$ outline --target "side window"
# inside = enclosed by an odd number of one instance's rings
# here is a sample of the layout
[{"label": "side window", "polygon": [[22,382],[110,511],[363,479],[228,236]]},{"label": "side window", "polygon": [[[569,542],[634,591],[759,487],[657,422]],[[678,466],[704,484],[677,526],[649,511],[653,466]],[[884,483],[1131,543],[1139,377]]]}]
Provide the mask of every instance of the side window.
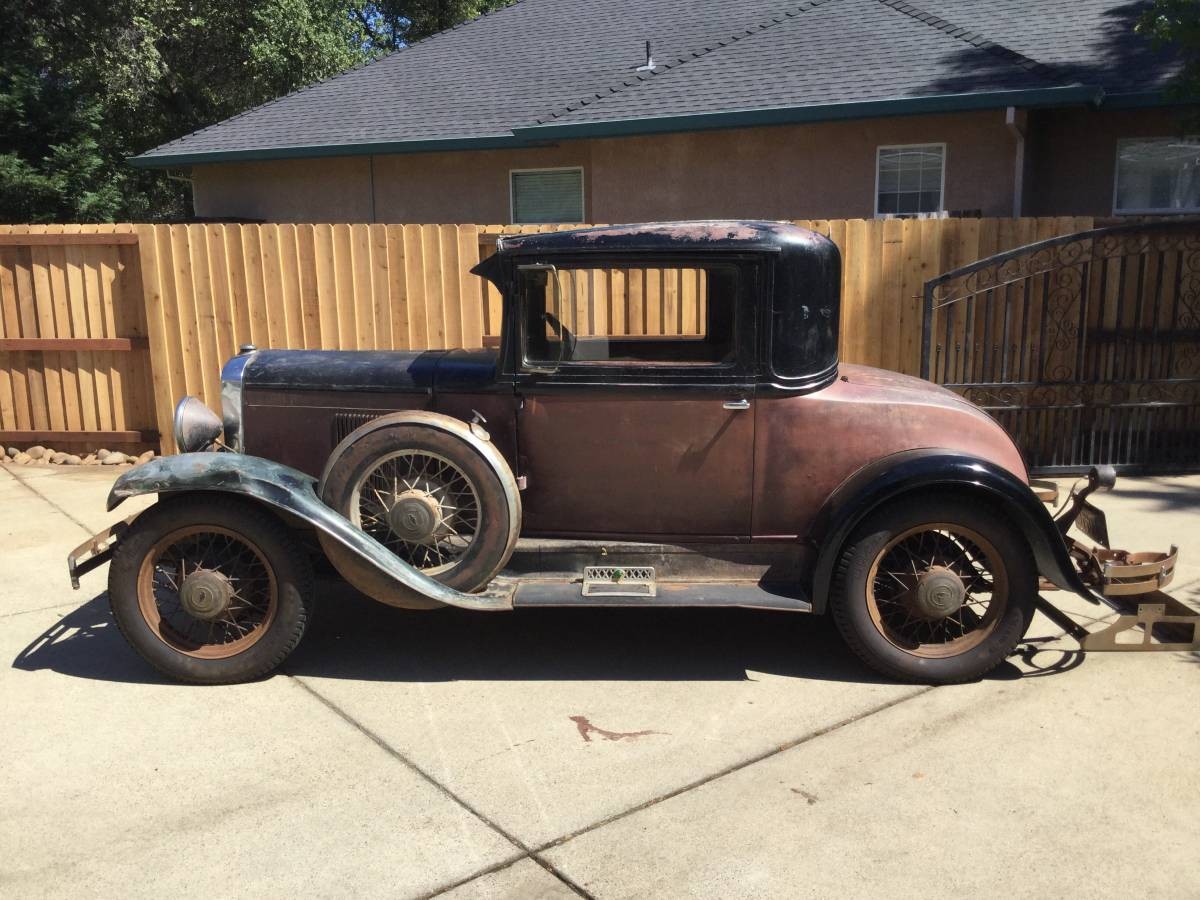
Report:
[{"label": "side window", "polygon": [[534,368],[584,366],[686,367],[731,365],[735,358],[735,324],[740,271],[733,265],[675,267],[665,265],[644,267],[563,267],[521,271],[521,299],[525,364]]},{"label": "side window", "polygon": [[560,223],[578,223],[584,221],[584,202],[583,169],[577,168],[514,170],[510,171],[510,187],[512,222],[518,224]]}]

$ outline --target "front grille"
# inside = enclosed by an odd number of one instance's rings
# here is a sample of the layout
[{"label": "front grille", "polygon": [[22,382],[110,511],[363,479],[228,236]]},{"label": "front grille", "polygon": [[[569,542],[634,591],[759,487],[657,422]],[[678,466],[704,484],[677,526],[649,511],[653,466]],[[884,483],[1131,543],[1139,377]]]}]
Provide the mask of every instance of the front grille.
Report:
[{"label": "front grille", "polygon": [[331,446],[335,447],[353,431],[366,423],[386,414],[382,411],[369,411],[367,412],[342,412],[334,414],[332,422],[332,442]]}]

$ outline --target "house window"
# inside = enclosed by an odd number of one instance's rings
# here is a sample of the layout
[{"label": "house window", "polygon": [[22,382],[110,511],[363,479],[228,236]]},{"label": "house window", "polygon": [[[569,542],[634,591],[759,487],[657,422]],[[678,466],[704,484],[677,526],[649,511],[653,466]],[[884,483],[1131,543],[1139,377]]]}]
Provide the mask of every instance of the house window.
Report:
[{"label": "house window", "polygon": [[912,216],[942,211],[943,205],[944,168],[946,144],[929,144],[883,147],[879,147],[877,153],[876,216]]},{"label": "house window", "polygon": [[583,168],[558,168],[556,169],[512,170],[510,174],[512,222],[517,224],[560,223],[580,223],[584,221]]},{"label": "house window", "polygon": [[1118,140],[1114,210],[1118,214],[1200,212],[1200,138],[1183,138]]}]

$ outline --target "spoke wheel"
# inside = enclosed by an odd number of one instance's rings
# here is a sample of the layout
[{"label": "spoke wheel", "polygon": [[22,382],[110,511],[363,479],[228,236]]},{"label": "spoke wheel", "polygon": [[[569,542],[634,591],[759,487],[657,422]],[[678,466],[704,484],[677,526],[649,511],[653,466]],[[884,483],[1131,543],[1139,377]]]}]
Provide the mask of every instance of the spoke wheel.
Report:
[{"label": "spoke wheel", "polygon": [[138,576],[138,607],[147,625],[160,640],[178,652],[201,659],[225,659],[244,652],[259,641],[268,630],[278,610],[278,591],[275,573],[262,550],[245,536],[218,526],[198,525],[180,528],[161,537],[144,558]]},{"label": "spoke wheel", "polygon": [[383,456],[357,480],[351,495],[352,522],[406,562],[431,576],[453,569],[471,548],[480,527],[480,499],[476,487],[460,467],[442,455],[427,450],[405,449]]},{"label": "spoke wheel", "polygon": [[1009,593],[1007,572],[998,550],[980,534],[963,526],[939,523],[913,527],[890,540],[875,558],[867,579],[867,603],[872,622],[884,637],[896,647],[919,657],[940,658],[959,655],[979,645],[995,628],[1007,605]]},{"label": "spoke wheel", "polygon": [[1020,529],[1007,519],[1004,508],[961,494],[900,498],[866,515],[840,550],[828,599],[833,617],[848,647],[872,668],[892,678],[931,684],[952,684],[975,680],[1002,663],[1029,627],[1037,599],[1037,569],[1029,543]]}]

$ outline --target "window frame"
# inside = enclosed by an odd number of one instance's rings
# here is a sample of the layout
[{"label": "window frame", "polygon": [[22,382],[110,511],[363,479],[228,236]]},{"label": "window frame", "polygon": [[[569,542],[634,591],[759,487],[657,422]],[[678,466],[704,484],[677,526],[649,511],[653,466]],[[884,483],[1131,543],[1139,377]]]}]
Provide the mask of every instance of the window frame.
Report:
[{"label": "window frame", "polygon": [[[875,171],[873,201],[874,218],[881,219],[889,217],[896,218],[916,218],[927,215],[937,215],[946,212],[945,182],[948,165],[948,142],[927,142],[904,144],[893,144],[877,145],[875,159]],[[931,212],[905,213],[891,213],[881,212],[879,208],[881,157],[882,152],[886,150],[910,150],[920,148],[940,148],[942,156],[938,209]]]},{"label": "window frame", "polygon": [[[1179,136],[1144,136],[1136,137],[1118,138],[1115,145],[1112,203],[1112,216],[1165,215],[1190,215],[1200,213],[1200,206],[1180,208],[1118,208],[1118,202],[1120,179],[1120,157],[1122,145],[1134,143],[1146,143],[1179,140]],[[1200,153],[1200,135],[1186,135],[1183,139],[1196,141],[1198,153]]]},{"label": "window frame", "polygon": [[[581,224],[586,222],[586,186],[584,165],[573,166],[514,168],[508,170],[510,211],[509,222],[514,225],[535,224]],[[531,222],[518,222],[515,218],[516,201],[515,192],[515,175],[522,174],[547,174],[560,172],[578,172],[579,176],[580,198],[579,197],[581,218],[577,222],[553,223]]]},{"label": "window frame", "polygon": [[[763,260],[756,254],[717,253],[587,254],[574,253],[533,255],[513,260],[511,296],[507,312],[513,344],[511,349],[512,371],[519,383],[529,385],[579,384],[640,385],[701,384],[714,386],[745,383],[754,373],[757,348],[758,314],[757,296],[763,282]],[[727,266],[737,269],[738,280],[731,359],[717,364],[656,365],[650,366],[619,362],[570,361],[562,363],[554,373],[531,371],[527,353],[526,315],[521,302],[518,267],[529,263],[554,265],[558,270],[577,268],[653,268]]]}]

